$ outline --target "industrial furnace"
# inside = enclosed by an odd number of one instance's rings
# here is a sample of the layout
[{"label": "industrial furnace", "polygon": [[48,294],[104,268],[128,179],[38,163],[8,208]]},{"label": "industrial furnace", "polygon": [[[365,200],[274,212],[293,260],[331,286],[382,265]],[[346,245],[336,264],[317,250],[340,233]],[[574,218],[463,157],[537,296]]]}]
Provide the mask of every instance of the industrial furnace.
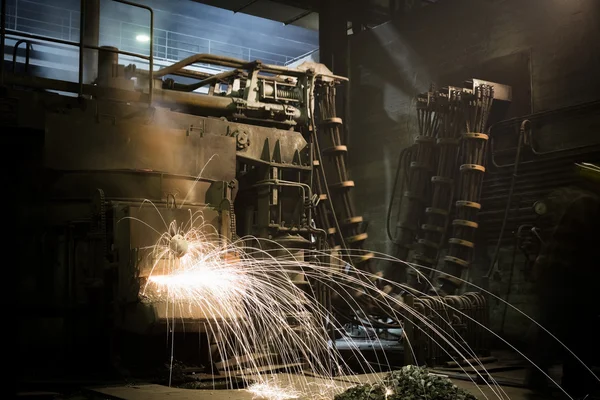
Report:
[{"label": "industrial furnace", "polygon": [[[19,220],[28,228],[24,234],[29,248],[19,273],[21,304],[27,304],[20,327],[24,351],[33,360],[63,358],[64,363],[74,365],[74,360],[88,359],[112,362],[116,332],[163,336],[167,329],[189,332],[206,330],[207,311],[193,306],[170,309],[166,303],[145,298],[144,290],[149,274],[165,267],[152,249],[162,235],[173,236],[184,227],[198,229],[210,240],[235,240],[240,237],[264,238],[283,248],[324,248],[327,232],[317,227],[315,209],[321,197],[313,192],[314,167],[318,164],[313,151],[315,97],[318,86],[334,87],[347,79],[332,75],[323,65],[307,65],[292,69],[204,54],[200,54],[154,72],[152,56],[148,57],[149,71],[119,64],[119,48],[86,46],[83,41],[67,44],[81,47],[80,81],[76,83],[2,71],[3,130],[15,138],[30,156],[24,157],[20,170],[21,188],[28,200],[20,205]],[[221,67],[225,72],[212,76],[184,68],[197,62]],[[84,51],[98,51],[98,65],[83,65]],[[176,82],[177,75],[194,78],[198,82],[187,86]],[[31,34],[29,40],[53,41]],[[195,93],[198,88],[208,88],[208,94]],[[84,70],[86,76],[94,76],[93,81],[83,82]],[[43,332],[37,328],[40,324],[48,324]],[[3,29],[3,35],[19,34]],[[43,308],[48,315],[38,315]]]}]

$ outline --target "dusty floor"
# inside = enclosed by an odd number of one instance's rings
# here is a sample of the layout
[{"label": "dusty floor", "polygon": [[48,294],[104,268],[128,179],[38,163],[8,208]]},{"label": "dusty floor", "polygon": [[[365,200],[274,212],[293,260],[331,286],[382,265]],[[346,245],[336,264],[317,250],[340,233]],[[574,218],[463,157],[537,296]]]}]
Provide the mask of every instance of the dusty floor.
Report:
[{"label": "dusty floor", "polygon": [[[117,386],[97,388],[91,390],[105,398],[129,400],[196,400],[200,399],[223,400],[254,400],[258,397],[246,390],[195,390],[174,388],[158,385],[148,384],[146,385]],[[500,387],[492,388],[475,384],[467,381],[453,380],[456,385],[471,392],[479,399],[494,399],[498,398],[516,400],[523,400],[542,399],[543,397],[536,396],[529,390],[511,387]],[[306,398],[323,398],[324,393],[319,388],[318,384],[324,382],[317,378],[306,378],[307,385],[302,384],[302,393],[310,393]],[[375,375],[360,375],[344,381],[339,381],[340,385],[349,387],[360,382],[367,382],[373,379]],[[281,374],[277,376],[283,380],[288,379],[293,382],[299,383],[298,377]]]}]

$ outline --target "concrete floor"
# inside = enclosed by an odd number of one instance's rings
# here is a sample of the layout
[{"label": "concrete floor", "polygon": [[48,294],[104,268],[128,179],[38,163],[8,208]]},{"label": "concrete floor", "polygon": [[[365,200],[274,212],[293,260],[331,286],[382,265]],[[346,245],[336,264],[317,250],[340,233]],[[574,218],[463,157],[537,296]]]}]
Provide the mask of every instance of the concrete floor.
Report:
[{"label": "concrete floor", "polygon": [[[114,386],[89,389],[101,397],[126,400],[197,400],[201,399],[222,400],[257,400],[258,397],[246,390],[200,390],[171,388],[164,386],[152,384],[140,384],[127,386]],[[452,380],[457,386],[472,393],[479,399],[501,399],[522,400],[543,399],[529,390],[512,387],[499,387],[491,388],[487,386],[477,385],[471,382],[460,380]],[[306,395],[298,398],[315,399],[323,399],[325,394],[318,386],[327,382],[318,378],[306,377],[306,381],[303,380],[301,391]],[[341,387],[350,387],[358,383],[364,383],[372,381],[378,375],[359,375],[338,381]],[[276,377],[283,382],[287,381],[300,385],[299,376],[280,374]]]}]

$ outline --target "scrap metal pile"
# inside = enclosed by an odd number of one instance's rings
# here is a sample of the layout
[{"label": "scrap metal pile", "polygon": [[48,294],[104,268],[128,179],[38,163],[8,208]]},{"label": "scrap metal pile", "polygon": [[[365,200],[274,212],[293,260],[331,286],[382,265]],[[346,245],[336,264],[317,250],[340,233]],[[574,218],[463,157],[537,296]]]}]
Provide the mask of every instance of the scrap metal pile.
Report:
[{"label": "scrap metal pile", "polygon": [[475,396],[453,384],[448,378],[429,373],[424,369],[410,365],[398,370],[390,373],[386,375],[382,382],[374,384],[366,384],[358,385],[349,389],[343,393],[335,396],[335,400],[393,400],[416,399],[445,400],[449,399],[458,400],[476,400]]}]

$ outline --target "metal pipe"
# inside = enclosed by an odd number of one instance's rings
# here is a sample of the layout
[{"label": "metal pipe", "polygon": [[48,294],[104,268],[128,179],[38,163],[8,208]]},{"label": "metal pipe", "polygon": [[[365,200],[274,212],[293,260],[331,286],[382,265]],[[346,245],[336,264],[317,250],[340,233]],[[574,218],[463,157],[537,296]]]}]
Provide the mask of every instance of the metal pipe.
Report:
[{"label": "metal pipe", "polygon": [[191,92],[195,90],[204,86],[216,83],[221,80],[241,73],[241,71],[237,69],[223,72],[222,73],[210,76],[196,83],[186,85],[184,84],[179,84],[177,90],[182,91]]},{"label": "metal pipe", "polygon": [[[532,121],[545,117],[557,114],[582,110],[588,108],[594,109],[595,108],[600,107],[600,100],[595,100],[590,102],[582,103],[562,108],[538,112],[522,117],[513,118],[497,122],[490,128],[490,132],[494,128],[506,125],[515,124],[524,119]],[[588,149],[591,147],[598,147],[600,144],[596,143],[564,149],[541,152],[535,149],[532,139],[530,140],[530,146],[533,154],[541,156],[545,155],[562,153],[584,149]],[[512,167],[515,164],[497,164],[494,157],[496,153],[493,150],[494,144],[493,139],[490,145],[492,164],[497,168]],[[521,162],[521,164],[529,164],[539,162],[536,160]],[[564,156],[549,158],[542,161],[558,159],[569,155],[562,155]],[[532,138],[530,133],[530,139]]]},{"label": "metal pipe", "polygon": [[[532,178],[522,177],[521,181],[516,185],[520,190],[529,189],[535,189],[539,186],[555,183],[557,181],[574,181],[572,172],[568,171],[562,174],[557,173],[557,177],[548,178],[536,177]],[[507,190],[510,186],[510,182],[507,178],[492,182],[488,182],[485,186],[485,195],[489,197],[490,196],[501,194]],[[551,171],[547,172],[551,174]]]},{"label": "metal pipe", "polygon": [[166,90],[154,89],[154,96],[157,102],[170,104],[174,104],[192,106],[201,108],[207,111],[215,111],[224,112],[228,110],[233,114],[237,109],[236,104],[232,98],[216,96],[208,96],[182,92]]},{"label": "metal pipe", "polygon": [[[533,179],[521,176],[522,178],[517,186],[520,190],[533,189],[546,185],[556,185],[556,183],[566,181],[575,181],[573,172],[567,171],[562,174],[556,173],[558,175],[547,178],[539,178]],[[491,183],[486,184],[485,191],[487,197],[505,193],[508,188],[510,188],[510,182],[506,182],[507,179],[504,179]],[[550,174],[552,171],[548,171]]]},{"label": "metal pipe", "polygon": [[524,120],[521,124],[519,131],[518,145],[515,159],[514,168],[505,209],[498,240],[490,267],[487,274],[483,277],[490,278],[495,268],[499,256],[499,252],[508,217],[517,176],[519,163],[521,155],[521,150],[522,146],[525,141],[526,129],[525,130],[526,125],[530,125],[530,120]]},{"label": "metal pipe", "polygon": [[[274,186],[278,187],[282,186],[289,187],[294,187],[300,189],[302,193],[301,195],[303,200],[303,206],[309,203],[312,196],[312,190],[309,185],[299,182],[289,181],[277,179],[269,179],[256,182],[252,187],[269,186]],[[302,226],[302,220],[305,216],[309,222],[311,219],[311,212],[309,207],[309,215],[307,216],[303,214],[299,216],[298,227]],[[310,228],[310,221],[308,225]],[[308,191],[308,197],[306,194]]]},{"label": "metal pipe", "polygon": [[493,127],[504,125],[513,124],[517,124],[525,119],[532,121],[542,118],[549,115],[553,115],[565,112],[571,111],[575,111],[586,108],[591,107],[591,108],[600,106],[600,100],[593,100],[595,101],[586,102],[560,108],[556,109],[542,111],[523,116],[524,117],[516,117],[500,121],[494,124]]},{"label": "metal pipe", "polygon": [[[233,115],[239,112],[238,107],[240,103],[245,104],[244,100],[227,97],[202,95],[195,93],[182,92],[170,90],[153,89],[153,93],[157,102],[173,105],[182,106],[181,105],[199,108],[206,112],[215,113],[221,116]],[[284,113],[289,116],[291,107],[277,104],[269,104],[269,111],[276,113]],[[302,121],[305,117],[299,109],[294,109],[294,114],[291,116],[294,121]],[[263,110],[258,110],[259,114]]]},{"label": "metal pipe", "polygon": [[[71,46],[77,46],[81,48],[93,50],[102,50],[123,55],[128,56],[139,58],[150,61],[150,56],[146,56],[138,53],[133,53],[129,51],[125,51],[117,49],[109,49],[105,47],[86,45],[81,46],[79,42],[73,42],[69,40],[56,39],[38,35],[34,35],[29,33],[19,32],[8,29],[6,32],[7,35],[19,36],[43,41],[55,43],[64,44]],[[79,25],[81,29],[81,27],[85,22]]]},{"label": "metal pipe", "polygon": [[[548,179],[552,179],[546,175],[550,172],[557,173],[564,172],[564,167],[569,167],[580,158],[578,157],[574,157],[571,159],[565,159],[564,162],[555,162],[533,168],[523,167],[522,162],[520,164],[523,176],[532,177],[540,176]],[[488,185],[492,183],[508,179],[512,173],[507,170],[495,171],[489,174],[493,176],[484,180],[484,185]],[[596,156],[591,158],[600,159],[600,153]]]},{"label": "metal pipe", "polygon": [[[478,216],[483,217],[490,217],[495,215],[499,213],[504,213],[504,210],[500,209],[495,210],[482,212],[481,211],[478,215]],[[511,211],[524,212],[526,212],[531,211],[532,207],[519,207],[517,208],[512,208]]]},{"label": "metal pipe", "polygon": [[[186,77],[194,79],[203,80],[214,76],[213,74],[197,71],[183,69],[178,71],[171,73],[171,75]],[[270,75],[260,74],[259,72],[258,77],[260,78],[283,83],[288,83],[287,80],[276,76]],[[238,69],[241,78],[245,80],[247,79],[248,75],[246,71]],[[136,69],[136,74],[141,75],[148,75],[148,71],[140,69]],[[187,86],[184,84],[179,85],[182,87]]]},{"label": "metal pipe", "polygon": [[51,42],[68,45],[75,46],[79,46],[79,43],[77,42],[65,40],[53,38],[22,32],[7,29],[5,32],[6,35],[10,35],[15,36],[28,38],[32,39],[36,39],[42,41]]},{"label": "metal pipe", "polygon": [[[180,92],[171,90],[153,89],[153,94],[158,102],[166,105],[175,106],[188,106],[201,109],[205,112],[212,113],[219,116],[234,115],[238,110],[237,103],[243,100],[226,97],[201,95],[194,93]],[[12,84],[49,90],[55,90],[73,93],[82,93],[95,96],[100,96],[107,93],[107,89],[93,85],[80,85],[76,83],[37,77],[29,77],[12,75],[9,80]],[[111,88],[109,92],[113,93],[118,92],[121,99],[131,102],[142,102],[147,101],[144,93],[134,91],[122,90]],[[276,104],[270,104],[269,107],[271,111],[282,113],[290,108]],[[298,109],[292,118],[297,121],[301,121],[304,117]]]},{"label": "metal pipe", "polygon": [[154,77],[158,78],[180,70],[187,66],[200,62],[223,66],[227,67],[238,68],[248,67],[249,63],[245,61],[229,57],[219,56],[202,53],[193,55],[162,69],[159,70],[154,73]]},{"label": "metal pipe", "polygon": [[[157,78],[180,71],[185,67],[200,62],[204,62],[210,64],[233,68],[246,69],[250,69],[256,66],[260,66],[260,70],[265,72],[299,77],[305,76],[307,72],[302,70],[294,69],[272,65],[264,64],[256,61],[250,62],[229,57],[201,53],[193,55],[167,67],[161,69],[153,75]],[[346,82],[348,78],[331,74],[324,74],[320,73],[315,76],[320,76],[327,77]]]},{"label": "metal pipe", "polygon": [[578,150],[583,149],[589,149],[590,145],[590,144],[583,145],[566,148],[542,152],[537,150],[536,149],[534,145],[533,136],[533,130],[530,130],[529,137],[530,144],[530,148],[533,153],[534,154],[540,156],[551,154],[561,153],[565,152]]},{"label": "metal pipe", "polygon": [[516,252],[518,244],[523,228],[528,227],[533,230],[534,226],[526,224],[519,226],[515,235],[512,254],[511,265],[507,289],[504,304],[503,313],[501,321],[500,335],[503,336],[504,332],[506,318],[508,306],[508,302],[512,287],[512,282],[514,274],[514,270],[516,258]]},{"label": "metal pipe", "polygon": [[[546,162],[552,162],[557,160],[566,159],[573,156],[581,154],[588,154],[600,150],[600,144],[593,144],[585,146],[578,147],[557,152],[562,154],[555,157],[551,157],[543,159],[536,160],[524,161],[520,162],[521,165],[532,165],[541,163]],[[494,167],[498,169],[506,168],[514,166],[514,163],[502,164],[498,164],[495,159],[495,153],[493,150],[494,145],[494,141],[492,139],[490,144],[491,156],[491,160]],[[577,153],[563,154],[568,152],[571,150],[583,149],[590,150],[583,153]]]},{"label": "metal pipe", "polygon": [[[400,153],[394,181],[390,198],[388,205],[387,215],[386,222],[386,229],[388,240],[393,243],[396,241],[391,231],[390,223],[394,199],[397,187],[398,180],[404,166],[405,157],[410,157],[410,154],[412,147],[405,147]],[[402,176],[400,192],[403,193],[406,180],[406,176]],[[401,209],[404,196],[401,196],[400,203],[397,208]]]},{"label": "metal pipe", "polygon": [[[10,74],[8,77],[7,82],[13,85],[35,88],[45,90],[53,90],[71,93],[78,93],[80,85],[76,82],[72,82],[57,80],[35,76],[16,75]],[[90,95],[99,97],[108,93],[117,94],[120,100],[131,102],[143,102],[147,101],[147,95],[136,91],[124,90],[116,88],[104,88],[94,85],[87,85],[83,84],[83,93]]]},{"label": "metal pipe", "polygon": [[[554,188],[558,186],[562,186],[567,185],[574,182],[576,180],[564,180],[557,182],[553,183],[549,183],[543,186],[535,187],[536,188],[526,192],[520,192],[520,195],[524,197],[527,196],[536,197],[545,192]],[[482,198],[480,202],[483,204],[486,204],[493,201],[501,201],[504,205],[504,199],[508,197],[505,195],[498,195]]]},{"label": "metal pipe", "polygon": [[14,74],[16,70],[17,59],[17,55],[18,49],[21,43],[26,43],[26,54],[25,59],[26,57],[25,66],[25,72],[29,71],[28,70],[30,57],[30,52],[32,49],[32,45],[28,40],[24,39],[20,39],[14,44],[13,49],[13,54],[12,73]]},{"label": "metal pipe", "polygon": [[94,46],[84,45],[85,50],[86,49],[91,49],[95,50],[102,51],[119,54],[122,55],[126,55],[150,61],[150,57],[131,52],[119,50],[118,48],[114,48],[102,46]]},{"label": "metal pipe", "polygon": [[[6,34],[9,35],[28,38],[43,41],[81,47],[79,42],[75,42],[66,40],[51,38],[43,36],[21,32],[10,30],[6,30]],[[108,49],[100,46],[84,45],[83,49],[103,50],[120,54],[127,55],[138,58],[150,61],[151,57],[142,55],[142,54],[119,50],[117,49]]]}]

